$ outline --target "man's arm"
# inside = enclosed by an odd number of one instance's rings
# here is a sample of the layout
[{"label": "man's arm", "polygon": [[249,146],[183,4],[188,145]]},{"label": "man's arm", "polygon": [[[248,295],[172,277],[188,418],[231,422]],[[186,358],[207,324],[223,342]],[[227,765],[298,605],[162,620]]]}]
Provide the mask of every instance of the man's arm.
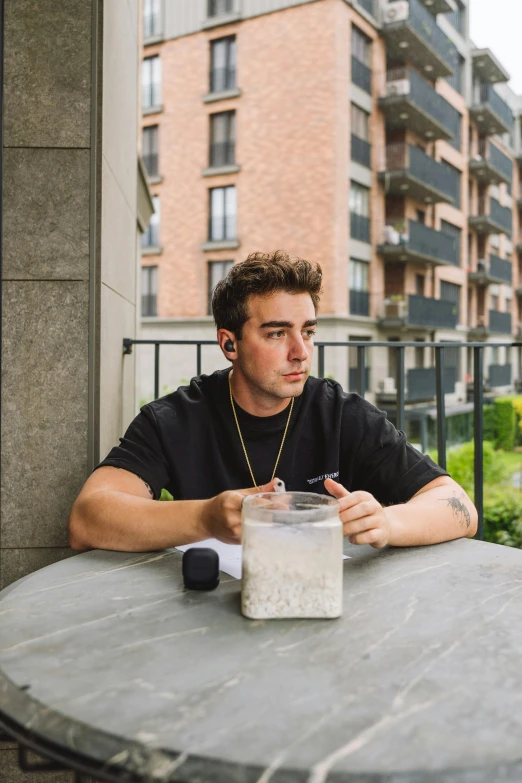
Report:
[{"label": "man's arm", "polygon": [[341,515],[345,533],[353,544],[370,544],[378,549],[385,546],[415,546],[432,544],[463,537],[472,537],[476,534],[478,519],[476,509],[467,494],[454,480],[446,475],[435,479],[420,490],[406,503],[383,508],[371,494],[363,491],[349,492],[340,484],[329,479],[325,481],[325,488],[340,501]]},{"label": "man's arm", "polygon": [[[226,543],[239,543],[241,534],[241,506],[244,495],[258,491],[255,487],[250,490],[227,491],[207,500],[194,500],[163,502],[153,501],[150,487],[131,471],[106,466],[98,469],[87,480],[72,508],[69,520],[69,543],[73,549],[83,551],[96,548],[123,551],[145,551],[158,550],[195,542],[214,537]],[[260,491],[272,491],[274,487],[270,483]]]}]

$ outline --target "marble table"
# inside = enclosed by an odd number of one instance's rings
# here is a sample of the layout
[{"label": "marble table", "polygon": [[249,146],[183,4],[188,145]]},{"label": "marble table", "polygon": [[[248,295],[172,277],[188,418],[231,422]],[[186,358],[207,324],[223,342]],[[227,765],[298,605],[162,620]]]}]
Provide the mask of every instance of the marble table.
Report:
[{"label": "marble table", "polygon": [[204,783],[418,783],[493,783],[522,781],[522,552],[477,541],[461,540],[431,547],[381,550],[345,545],[352,558],[344,562],[344,615],[340,620],[250,621],[240,617],[240,582],[224,575],[217,591],[206,593],[183,591],[180,553],[174,551],[139,554],[92,551],[50,566],[17,583],[0,595],[0,723],[24,743],[104,780]]}]

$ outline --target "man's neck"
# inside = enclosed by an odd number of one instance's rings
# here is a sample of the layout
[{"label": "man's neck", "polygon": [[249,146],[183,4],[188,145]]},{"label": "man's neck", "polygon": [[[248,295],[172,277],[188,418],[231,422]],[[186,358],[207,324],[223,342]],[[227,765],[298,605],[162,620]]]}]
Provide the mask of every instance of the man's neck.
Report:
[{"label": "man's neck", "polygon": [[257,389],[253,389],[248,383],[241,373],[236,371],[231,371],[230,381],[233,397],[238,406],[251,415],[259,417],[267,417],[275,415],[286,409],[290,403],[291,398],[280,398]]}]

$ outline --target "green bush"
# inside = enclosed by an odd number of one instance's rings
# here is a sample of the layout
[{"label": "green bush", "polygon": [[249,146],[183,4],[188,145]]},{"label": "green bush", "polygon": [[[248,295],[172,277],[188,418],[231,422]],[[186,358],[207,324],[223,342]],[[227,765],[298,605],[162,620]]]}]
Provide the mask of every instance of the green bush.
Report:
[{"label": "green bush", "polygon": [[513,547],[522,548],[522,494],[515,489],[501,488],[485,492],[484,505],[484,537],[486,541]]},{"label": "green bush", "polygon": [[518,396],[497,397],[492,404],[485,405],[483,409],[484,419],[484,439],[494,443],[495,448],[509,451],[513,449],[515,445],[520,443],[522,430],[521,422],[522,416],[522,398]]},{"label": "green bush", "polygon": [[[474,488],[474,444],[473,440],[448,452],[447,459],[447,469],[453,479],[458,483],[472,496]],[[496,454],[492,442],[483,441],[483,467],[484,475],[489,483],[497,483],[508,478],[509,473],[500,455]]]},{"label": "green bush", "polygon": [[496,412],[494,404],[488,404],[483,407],[483,437],[485,441],[495,442],[496,438]]}]

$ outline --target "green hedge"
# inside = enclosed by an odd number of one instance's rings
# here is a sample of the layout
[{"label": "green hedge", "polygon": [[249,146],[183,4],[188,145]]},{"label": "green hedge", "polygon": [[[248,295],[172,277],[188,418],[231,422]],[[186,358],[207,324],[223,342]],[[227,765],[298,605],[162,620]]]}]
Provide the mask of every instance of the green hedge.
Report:
[{"label": "green hedge", "polygon": [[521,407],[520,403],[522,399],[520,396],[507,396],[503,397],[497,397],[492,404],[484,406],[483,410],[484,418],[484,439],[493,443],[495,448],[509,451],[513,450],[514,446],[521,442],[520,414]]},{"label": "green hedge", "polygon": [[484,539],[489,542],[515,547],[522,548],[522,493],[518,490],[511,488],[503,488],[486,492],[484,500]]}]

